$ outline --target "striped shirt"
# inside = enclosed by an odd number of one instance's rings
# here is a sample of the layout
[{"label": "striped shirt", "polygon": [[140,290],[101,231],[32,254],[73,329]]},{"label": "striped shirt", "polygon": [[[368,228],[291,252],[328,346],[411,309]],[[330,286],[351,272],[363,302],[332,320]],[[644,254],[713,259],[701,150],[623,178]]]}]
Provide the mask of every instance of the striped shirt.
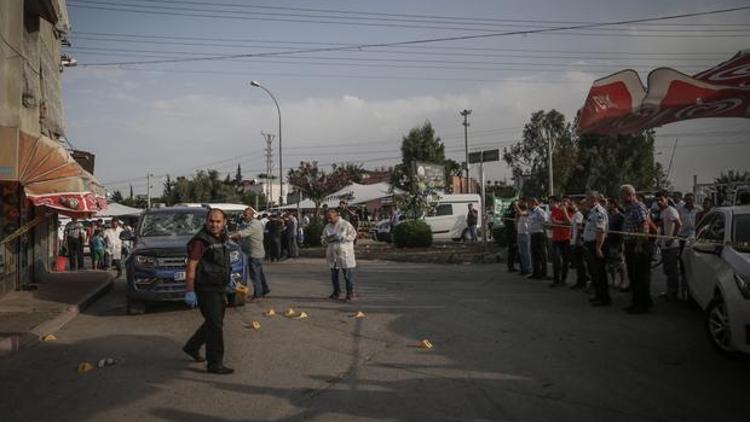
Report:
[{"label": "striped shirt", "polygon": [[643,225],[649,218],[648,211],[645,205],[641,201],[636,201],[626,206],[624,212],[623,231],[631,233],[639,233],[643,232]]}]

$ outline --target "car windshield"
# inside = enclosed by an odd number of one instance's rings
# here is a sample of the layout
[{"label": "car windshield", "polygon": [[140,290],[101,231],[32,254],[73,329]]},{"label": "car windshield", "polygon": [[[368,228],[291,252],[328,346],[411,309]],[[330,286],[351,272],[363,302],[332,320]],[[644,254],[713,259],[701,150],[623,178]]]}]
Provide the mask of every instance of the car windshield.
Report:
[{"label": "car windshield", "polygon": [[734,237],[733,239],[736,244],[735,247],[738,251],[745,253],[750,253],[750,214],[744,214],[735,216],[734,223]]},{"label": "car windshield", "polygon": [[198,232],[204,224],[205,218],[205,212],[187,211],[170,213],[170,212],[147,213],[143,216],[143,220],[140,227],[139,236],[144,237],[169,236],[191,236]]}]

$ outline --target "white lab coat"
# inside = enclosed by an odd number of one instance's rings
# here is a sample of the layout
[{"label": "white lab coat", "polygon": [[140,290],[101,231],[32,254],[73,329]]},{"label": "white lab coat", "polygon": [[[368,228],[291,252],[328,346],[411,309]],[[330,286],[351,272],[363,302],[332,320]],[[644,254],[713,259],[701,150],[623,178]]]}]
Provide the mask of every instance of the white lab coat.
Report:
[{"label": "white lab coat", "polygon": [[120,238],[120,234],[124,231],[120,226],[115,228],[109,228],[104,231],[103,235],[106,247],[106,252],[110,255],[112,260],[120,260],[122,257],[122,242]]},{"label": "white lab coat", "polygon": [[[328,223],[324,228],[321,238],[323,244],[327,246],[326,253],[327,262],[330,268],[356,268],[356,263],[354,249],[354,241],[357,236],[357,232],[351,224],[342,218],[335,224]],[[335,242],[327,242],[326,238],[338,234],[344,240]]]}]

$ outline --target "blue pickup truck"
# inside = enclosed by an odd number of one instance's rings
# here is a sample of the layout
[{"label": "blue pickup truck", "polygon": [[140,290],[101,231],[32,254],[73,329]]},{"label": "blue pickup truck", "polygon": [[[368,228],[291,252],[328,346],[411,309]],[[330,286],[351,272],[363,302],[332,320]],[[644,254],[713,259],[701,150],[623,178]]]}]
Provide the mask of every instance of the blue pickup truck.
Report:
[{"label": "blue pickup truck", "polygon": [[[123,232],[121,238],[134,241],[133,248],[125,261],[128,288],[127,297],[127,314],[141,314],[145,312],[147,303],[178,301],[182,301],[185,293],[185,270],[187,258],[187,243],[204,225],[208,209],[192,207],[151,208],[142,213],[134,233]],[[228,299],[230,304],[242,305],[240,298],[235,298],[234,289],[238,283],[247,286],[248,275],[245,269],[245,258],[236,242],[228,241],[232,267],[230,285],[228,289]]]}]

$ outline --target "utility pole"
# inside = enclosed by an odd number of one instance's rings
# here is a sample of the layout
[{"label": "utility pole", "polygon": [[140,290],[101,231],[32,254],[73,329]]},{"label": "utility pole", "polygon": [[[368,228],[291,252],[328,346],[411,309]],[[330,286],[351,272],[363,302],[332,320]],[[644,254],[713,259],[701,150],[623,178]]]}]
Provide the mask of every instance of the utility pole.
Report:
[{"label": "utility pole", "polygon": [[273,134],[268,134],[262,131],[261,132],[262,136],[263,136],[266,143],[266,186],[265,190],[266,200],[266,208],[268,208],[269,200],[272,200],[272,196],[273,194],[272,189],[271,180],[273,169],[273,150],[272,146],[275,135]]},{"label": "utility pole", "polygon": [[[460,112],[460,116],[463,116],[464,136],[465,140],[465,170],[466,190],[468,193],[470,184],[469,183],[469,170],[468,147],[468,128],[470,124],[468,122],[468,115],[470,115],[473,110],[465,109]],[[462,193],[464,193],[463,190],[464,190],[462,185]]]},{"label": "utility pole", "polygon": [[667,171],[666,178],[668,181],[671,174],[671,169],[672,171],[674,157],[675,155],[678,142],[678,138],[676,138],[673,146]]},{"label": "utility pole", "polygon": [[548,171],[549,195],[550,197],[554,195],[553,174],[553,148],[554,150],[551,134],[547,131],[545,131],[547,136],[548,146]]},{"label": "utility pole", "polygon": [[154,175],[148,172],[147,177],[147,208],[150,209],[151,207],[151,177]]},{"label": "utility pole", "polygon": [[480,206],[479,215],[481,219],[482,236],[483,248],[486,249],[487,245],[487,224],[485,216],[485,211],[486,207],[485,198],[486,191],[485,184],[484,157],[483,151],[480,155],[481,159],[480,164],[480,177],[481,189]]}]

